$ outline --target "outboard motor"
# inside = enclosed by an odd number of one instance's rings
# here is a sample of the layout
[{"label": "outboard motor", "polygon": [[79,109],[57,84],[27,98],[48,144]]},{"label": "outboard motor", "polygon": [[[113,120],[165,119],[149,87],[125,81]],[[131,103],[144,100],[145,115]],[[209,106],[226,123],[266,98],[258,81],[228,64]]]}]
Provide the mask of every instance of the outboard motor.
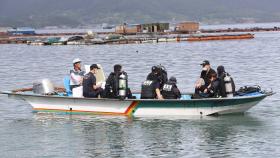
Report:
[{"label": "outboard motor", "polygon": [[53,83],[48,79],[43,79],[43,80],[36,82],[33,83],[33,93],[37,94],[46,95],[54,94],[55,92]]},{"label": "outboard motor", "polygon": [[224,78],[225,88],[227,97],[233,97],[233,93],[232,80],[231,78],[227,73]]},{"label": "outboard motor", "polygon": [[118,85],[118,94],[121,99],[125,99],[127,92],[127,74],[125,72],[121,72],[119,75],[118,80],[119,84]]}]

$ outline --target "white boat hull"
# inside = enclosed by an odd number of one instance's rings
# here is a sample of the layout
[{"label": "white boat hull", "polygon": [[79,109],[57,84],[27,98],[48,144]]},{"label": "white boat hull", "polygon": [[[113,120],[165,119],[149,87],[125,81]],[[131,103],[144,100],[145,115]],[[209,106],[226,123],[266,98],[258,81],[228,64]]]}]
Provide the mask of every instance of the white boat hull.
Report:
[{"label": "white boat hull", "polygon": [[197,99],[187,100],[150,100],[130,99],[126,100],[110,99],[101,99],[79,98],[70,97],[54,96],[35,95],[31,94],[11,93],[4,93],[10,96],[22,98],[26,101],[33,107],[34,111],[57,112],[74,113],[103,114],[113,115],[138,116],[168,116],[170,115],[177,116],[206,115],[223,114],[242,113],[254,106],[260,101],[268,95],[263,94],[256,97],[252,97],[226,98]]}]

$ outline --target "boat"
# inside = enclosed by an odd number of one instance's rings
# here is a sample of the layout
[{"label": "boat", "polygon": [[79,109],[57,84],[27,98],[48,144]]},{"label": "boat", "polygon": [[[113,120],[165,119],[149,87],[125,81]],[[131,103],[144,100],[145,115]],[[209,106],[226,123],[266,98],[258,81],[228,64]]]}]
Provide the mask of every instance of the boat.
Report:
[{"label": "boat", "polygon": [[[68,114],[90,114],[113,115],[118,115],[142,117],[149,116],[190,116],[194,115],[198,116],[221,115],[228,114],[243,113],[257,104],[268,96],[275,94],[272,91],[268,92],[259,90],[232,97],[218,98],[207,98],[193,99],[191,93],[183,94],[180,99],[166,99],[162,100],[152,99],[141,99],[140,94],[135,92],[133,95],[133,99],[120,99],[98,98],[85,98],[78,95],[74,95],[74,88],[73,90],[73,94],[70,94],[69,77],[64,79],[64,88],[55,88],[48,79],[42,81],[42,82],[33,83],[33,87],[9,91],[0,91],[0,94],[4,94],[10,97],[23,99],[30,104],[35,112],[60,112]],[[105,76],[101,65],[99,65],[100,68],[96,75],[96,81],[97,83],[105,81]],[[89,65],[85,65],[86,71],[89,71]]]},{"label": "boat", "polygon": [[112,29],[116,26],[113,25],[110,25],[106,23],[103,23],[102,25],[102,29]]},{"label": "boat", "polygon": [[9,96],[22,99],[28,102],[33,108],[34,112],[61,112],[69,114],[90,114],[113,115],[136,116],[136,117],[149,116],[187,116],[198,115],[202,116],[232,114],[239,113],[243,113],[257,104],[268,96],[273,95],[273,92],[255,92],[247,94],[243,96],[237,96],[230,98],[214,98],[192,99],[190,94],[183,94],[181,99],[166,99],[162,100],[152,99],[140,99],[140,94],[134,93],[135,99],[120,99],[98,98],[89,98],[66,96],[63,90],[58,93],[50,95],[34,94],[31,88],[23,90],[7,91],[0,92],[1,94],[5,94]]}]

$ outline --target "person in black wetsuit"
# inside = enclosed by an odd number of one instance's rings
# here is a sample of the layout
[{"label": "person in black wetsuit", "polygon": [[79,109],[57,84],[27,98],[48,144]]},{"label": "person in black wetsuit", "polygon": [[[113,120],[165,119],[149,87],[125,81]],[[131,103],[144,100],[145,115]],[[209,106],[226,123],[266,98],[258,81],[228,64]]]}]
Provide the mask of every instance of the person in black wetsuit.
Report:
[{"label": "person in black wetsuit", "polygon": [[[120,64],[116,64],[115,66],[114,64],[114,72],[111,72],[106,81],[105,88],[105,96],[108,98],[118,98],[119,96],[119,78],[120,74],[125,74],[123,75],[127,76],[127,73],[122,70],[122,66]],[[127,86],[126,93],[126,97],[131,98],[132,98],[132,95],[130,89],[128,87],[128,80],[126,80],[126,88]]]},{"label": "person in black wetsuit", "polygon": [[159,99],[163,99],[163,98],[160,91],[161,85],[160,71],[161,71],[159,67],[155,66],[152,67],[152,72],[147,76],[146,81],[143,82],[141,88],[141,99],[155,99],[155,98]]},{"label": "person in black wetsuit", "polygon": [[102,90],[101,85],[97,85],[96,83],[96,79],[95,74],[97,73],[98,69],[100,69],[97,64],[92,64],[90,67],[90,72],[88,73],[84,76],[83,87],[83,95],[84,97],[93,98],[97,98],[99,94],[102,98],[103,94],[103,88]]},{"label": "person in black wetsuit", "polygon": [[[156,65],[158,66],[153,66],[152,69],[151,73],[148,74],[147,79],[148,81],[148,78],[154,78],[156,77],[160,85],[160,90],[162,90],[163,85],[168,81],[168,77],[167,72],[164,66],[162,65]],[[156,71],[156,75],[155,77],[155,73]]]},{"label": "person in black wetsuit", "polygon": [[164,84],[162,91],[162,95],[164,99],[179,99],[181,98],[181,94],[179,89],[178,88],[176,84],[177,84],[177,80],[176,78],[172,76],[167,83]]},{"label": "person in black wetsuit", "polygon": [[200,65],[202,66],[202,69],[199,80],[196,82],[195,87],[195,94],[199,94],[200,92],[204,92],[204,90],[208,87],[211,82],[211,74],[216,73],[215,70],[212,69],[209,61],[208,60],[204,60]]},{"label": "person in black wetsuit", "polygon": [[210,76],[210,84],[205,88],[203,93],[200,93],[200,96],[203,97],[220,97],[220,91],[221,89],[220,85],[220,81],[217,77],[217,73],[211,73]]}]

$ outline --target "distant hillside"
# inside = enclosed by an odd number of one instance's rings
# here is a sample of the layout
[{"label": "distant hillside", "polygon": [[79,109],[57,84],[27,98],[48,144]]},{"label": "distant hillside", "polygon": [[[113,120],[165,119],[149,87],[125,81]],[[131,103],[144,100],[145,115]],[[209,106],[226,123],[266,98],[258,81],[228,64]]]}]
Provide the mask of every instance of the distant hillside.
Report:
[{"label": "distant hillside", "polygon": [[117,24],[125,22],[130,23],[156,22],[165,21],[171,22],[191,20],[207,23],[224,23],[247,22],[280,22],[280,0],[0,0],[0,26],[31,26],[35,27],[50,26],[60,26],[65,25],[74,27],[88,25],[104,23]]}]

